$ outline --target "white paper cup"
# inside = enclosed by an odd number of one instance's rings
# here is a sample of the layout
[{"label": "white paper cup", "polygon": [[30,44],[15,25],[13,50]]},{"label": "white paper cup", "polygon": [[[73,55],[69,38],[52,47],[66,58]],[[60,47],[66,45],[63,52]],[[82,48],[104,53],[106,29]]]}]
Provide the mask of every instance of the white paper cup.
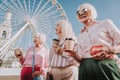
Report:
[{"label": "white paper cup", "polygon": [[53,44],[54,46],[58,46],[59,44],[59,40],[57,39],[53,39]]},{"label": "white paper cup", "polygon": [[68,51],[73,51],[75,42],[73,39],[67,39],[65,42],[65,50]]}]

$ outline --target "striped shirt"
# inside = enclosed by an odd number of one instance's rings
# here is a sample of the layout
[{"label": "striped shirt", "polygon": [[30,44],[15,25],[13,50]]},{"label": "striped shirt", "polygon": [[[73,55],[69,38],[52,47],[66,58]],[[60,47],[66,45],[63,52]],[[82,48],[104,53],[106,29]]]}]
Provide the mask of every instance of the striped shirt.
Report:
[{"label": "striped shirt", "polygon": [[[72,64],[72,61],[75,60],[71,57],[67,56],[68,57],[61,55],[55,54],[55,52],[53,48],[52,48],[50,52],[50,55],[49,62],[50,60],[49,65],[51,67],[64,67]],[[60,42],[59,45],[61,48],[64,48],[64,40]],[[64,52],[62,52],[65,54],[68,54]]]}]

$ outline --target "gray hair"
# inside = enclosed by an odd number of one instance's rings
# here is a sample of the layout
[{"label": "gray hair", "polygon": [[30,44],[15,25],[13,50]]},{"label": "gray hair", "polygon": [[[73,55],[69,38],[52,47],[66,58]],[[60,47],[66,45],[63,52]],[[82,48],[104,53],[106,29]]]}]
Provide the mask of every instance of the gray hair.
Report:
[{"label": "gray hair", "polygon": [[77,10],[78,11],[79,11],[85,8],[89,9],[91,12],[91,17],[92,19],[96,19],[97,18],[97,14],[96,10],[94,6],[88,3],[83,3],[85,4],[80,5]]},{"label": "gray hair", "polygon": [[67,38],[72,38],[76,40],[75,34],[74,34],[71,23],[67,20],[60,20],[57,22],[58,23],[56,24],[61,26],[62,34],[64,35],[64,39]]},{"label": "gray hair", "polygon": [[43,44],[47,43],[46,42],[46,38],[45,34],[41,33],[37,33],[35,34],[39,36],[42,43]]}]

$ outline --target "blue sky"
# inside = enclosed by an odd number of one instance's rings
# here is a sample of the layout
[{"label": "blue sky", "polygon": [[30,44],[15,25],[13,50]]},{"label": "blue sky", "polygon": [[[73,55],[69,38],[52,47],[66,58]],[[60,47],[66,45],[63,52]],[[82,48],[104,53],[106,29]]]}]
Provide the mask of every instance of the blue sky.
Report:
[{"label": "blue sky", "polygon": [[[61,5],[65,11],[67,15],[70,22],[72,23],[73,29],[76,35],[78,35],[80,31],[80,29],[83,25],[79,22],[78,21],[76,17],[76,13],[75,15],[77,9],[79,5],[85,3],[89,3],[95,6],[98,13],[98,17],[97,20],[109,19],[113,20],[113,21],[118,28],[120,29],[120,0],[57,0]],[[19,1],[25,1],[23,0],[16,0]],[[41,1],[41,0],[35,0],[38,1],[38,2]],[[26,40],[21,39],[24,41]],[[0,0],[0,4],[1,2],[1,0]],[[34,1],[34,0],[30,0],[32,1]],[[26,36],[25,39],[27,39]],[[29,1],[29,0],[25,0],[28,1]],[[9,1],[11,0],[7,0]],[[45,0],[42,0],[43,1]],[[18,29],[18,26],[17,27]]]},{"label": "blue sky", "polygon": [[95,6],[98,14],[98,16],[97,20],[109,19],[113,20],[114,24],[120,29],[120,0],[59,0],[57,1],[61,4],[65,11],[67,15],[70,22],[72,23],[73,29],[76,35],[78,35],[80,31],[80,29],[82,26],[82,24],[81,23],[77,21],[76,14],[75,14],[77,9],[80,4],[85,3],[89,3]]},{"label": "blue sky", "polygon": [[[62,6],[66,13],[70,22],[72,23],[73,29],[76,35],[78,35],[80,31],[80,29],[82,26],[83,25],[79,22],[78,21],[76,17],[76,13],[75,15],[77,9],[79,5],[85,3],[89,3],[95,6],[98,14],[98,16],[97,20],[109,19],[113,20],[113,21],[118,28],[120,29],[120,0],[57,0]],[[3,0],[0,0],[0,4],[1,2]]]}]

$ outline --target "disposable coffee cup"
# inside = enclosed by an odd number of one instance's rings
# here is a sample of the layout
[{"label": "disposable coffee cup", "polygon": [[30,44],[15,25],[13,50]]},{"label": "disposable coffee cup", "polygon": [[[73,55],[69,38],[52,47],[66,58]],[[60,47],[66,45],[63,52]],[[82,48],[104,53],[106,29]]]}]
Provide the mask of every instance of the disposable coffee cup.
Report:
[{"label": "disposable coffee cup", "polygon": [[75,42],[72,38],[66,38],[65,43],[65,50],[68,51],[73,51]]},{"label": "disposable coffee cup", "polygon": [[59,44],[59,40],[57,39],[53,39],[53,46],[58,46]]},{"label": "disposable coffee cup", "polygon": [[15,49],[15,55],[17,56],[21,56],[22,55],[21,50],[22,49]]}]

